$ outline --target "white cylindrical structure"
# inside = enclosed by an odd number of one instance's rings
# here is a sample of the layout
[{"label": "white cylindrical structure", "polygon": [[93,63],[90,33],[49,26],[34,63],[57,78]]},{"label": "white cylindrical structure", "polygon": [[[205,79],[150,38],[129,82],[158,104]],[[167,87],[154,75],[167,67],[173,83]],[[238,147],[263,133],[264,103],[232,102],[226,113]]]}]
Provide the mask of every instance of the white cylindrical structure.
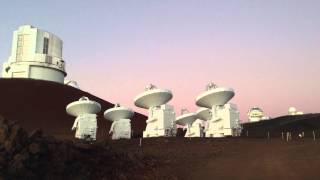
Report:
[{"label": "white cylindrical structure", "polygon": [[63,44],[62,40],[53,34],[34,27],[30,25],[23,25],[25,26],[20,26],[18,30],[14,31],[12,44],[12,48],[11,55],[8,60],[8,61],[3,64],[2,77],[7,78],[25,78],[38,79],[57,82],[64,84],[64,78],[67,74],[65,70],[65,63],[62,57],[62,52]]}]

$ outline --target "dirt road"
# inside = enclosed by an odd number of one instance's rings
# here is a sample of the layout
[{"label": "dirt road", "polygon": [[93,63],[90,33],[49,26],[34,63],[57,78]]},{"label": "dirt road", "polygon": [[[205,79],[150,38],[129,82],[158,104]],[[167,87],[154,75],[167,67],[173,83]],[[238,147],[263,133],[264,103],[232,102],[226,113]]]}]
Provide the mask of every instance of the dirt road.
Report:
[{"label": "dirt road", "polygon": [[269,141],[262,139],[247,139],[245,140],[231,140],[223,145],[221,143],[223,150],[219,156],[212,158],[203,166],[198,168],[187,177],[185,178],[192,179],[233,179],[244,180],[257,179],[261,180],[282,179],[320,179],[320,154],[319,156],[320,148],[320,142],[315,142],[311,139],[302,140],[289,142],[285,142],[278,139]]}]

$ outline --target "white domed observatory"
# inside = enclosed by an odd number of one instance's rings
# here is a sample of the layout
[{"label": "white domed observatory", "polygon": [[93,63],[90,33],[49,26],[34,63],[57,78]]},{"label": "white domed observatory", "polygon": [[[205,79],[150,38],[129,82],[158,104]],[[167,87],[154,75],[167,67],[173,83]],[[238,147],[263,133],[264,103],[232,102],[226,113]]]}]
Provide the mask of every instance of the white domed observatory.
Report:
[{"label": "white domed observatory", "polygon": [[27,78],[38,79],[57,82],[63,84],[64,82],[64,78],[67,74],[65,70],[65,63],[62,57],[62,50],[63,44],[62,40],[53,34],[34,27],[30,25],[23,25],[25,26],[20,26],[18,30],[14,31],[11,54],[8,61],[3,64],[2,77],[7,78]]},{"label": "white domed observatory", "polygon": [[234,136],[238,135],[239,127],[240,129],[239,122],[239,112],[237,109],[236,105],[227,103],[228,101],[232,99],[235,94],[233,89],[224,87],[217,87],[214,83],[209,83],[206,88],[206,91],[200,94],[196,99],[196,106],[203,107],[211,109],[211,118],[207,121],[206,137],[215,137]]},{"label": "white domed observatory", "polygon": [[146,87],[144,92],[135,97],[134,102],[136,106],[141,108],[148,109],[148,118],[146,122],[147,123],[145,131],[143,133],[143,137],[149,137],[176,136],[176,126],[174,122],[175,118],[175,114],[174,110],[172,106],[165,104],[172,99],[173,95],[172,95],[171,91],[164,89],[160,89],[151,84]]},{"label": "white domed observatory", "polygon": [[302,115],[305,114],[301,111],[299,111],[294,107],[289,107],[288,111],[288,115]]},{"label": "white domed observatory", "polygon": [[177,117],[175,121],[176,124],[183,126],[188,129],[187,130],[185,136],[186,137],[196,137],[194,132],[192,130],[191,132],[192,125],[197,119],[198,118],[196,113],[188,113],[190,112],[186,109],[182,109],[181,114],[181,116]]},{"label": "white domed observatory", "polygon": [[264,117],[264,113],[262,109],[258,107],[254,107],[250,109],[247,114],[249,119],[249,122],[256,122],[262,120]]},{"label": "white domed observatory", "polygon": [[72,130],[76,130],[75,137],[79,139],[90,140],[96,140],[97,124],[97,116],[96,114],[101,111],[101,105],[98,103],[94,101],[88,100],[90,99],[86,97],[82,97],[77,101],[73,102],[67,105],[66,110],[69,115],[73,116],[77,117],[76,118],[73,125]]},{"label": "white domed observatory", "polygon": [[114,108],[111,108],[105,111],[104,114],[105,119],[109,120],[113,122],[110,129],[109,133],[112,133],[112,138],[113,140],[120,139],[130,139],[131,137],[131,122],[130,118],[132,118],[134,114],[133,110],[130,109],[122,106],[119,105],[121,104],[115,104]]}]

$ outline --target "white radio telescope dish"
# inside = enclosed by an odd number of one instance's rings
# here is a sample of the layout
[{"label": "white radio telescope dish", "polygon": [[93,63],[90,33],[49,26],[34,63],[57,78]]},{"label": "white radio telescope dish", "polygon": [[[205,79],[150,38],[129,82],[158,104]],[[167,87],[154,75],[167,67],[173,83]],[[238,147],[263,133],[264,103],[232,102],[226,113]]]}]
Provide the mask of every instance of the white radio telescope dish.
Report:
[{"label": "white radio telescope dish", "polygon": [[207,88],[208,90],[200,94],[196,99],[196,105],[200,107],[210,108],[210,109],[214,106],[218,106],[226,104],[230,99],[232,99],[235,94],[233,89],[232,88],[220,87],[216,87],[216,85],[211,88]]},{"label": "white radio telescope dish", "polygon": [[197,113],[186,113],[188,114],[184,114],[176,118],[175,123],[176,121],[176,124],[184,126],[189,125],[187,126],[191,126],[194,121],[198,118],[196,114]]},{"label": "white radio telescope dish", "polygon": [[205,121],[210,120],[212,116],[211,109],[205,108],[202,108],[198,109],[196,113],[197,113],[198,118]]},{"label": "white radio telescope dish", "polygon": [[89,100],[90,99],[86,97],[82,97],[77,101],[73,102],[67,105],[66,110],[69,115],[77,117],[83,114],[95,114],[101,111],[101,105],[95,101]]},{"label": "white radio telescope dish", "polygon": [[129,119],[134,115],[134,111],[129,108],[124,107],[120,106],[116,106],[113,108],[111,108],[105,111],[104,114],[105,119],[112,121],[116,121],[120,119]]},{"label": "white radio telescope dish", "polygon": [[148,109],[151,107],[159,106],[165,104],[171,100],[173,96],[171,90],[161,89],[156,88],[154,85],[150,85],[148,86],[147,86],[145,91],[134,98],[134,104],[138,107],[146,109]]}]

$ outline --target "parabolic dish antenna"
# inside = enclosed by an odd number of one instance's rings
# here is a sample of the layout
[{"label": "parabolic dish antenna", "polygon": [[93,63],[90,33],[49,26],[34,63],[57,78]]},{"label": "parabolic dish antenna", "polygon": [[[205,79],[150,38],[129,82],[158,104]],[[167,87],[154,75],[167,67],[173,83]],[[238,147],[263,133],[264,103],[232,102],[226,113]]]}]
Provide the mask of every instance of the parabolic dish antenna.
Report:
[{"label": "parabolic dish antenna", "polygon": [[212,116],[211,111],[210,109],[206,108],[202,108],[198,109],[196,113],[199,119],[206,121],[211,119]]},{"label": "parabolic dish antenna", "polygon": [[160,89],[155,88],[153,89],[147,90],[137,96],[134,100],[134,104],[138,107],[146,109],[149,109],[150,107],[159,106],[165,104],[171,100],[173,96],[171,91],[170,90]]},{"label": "parabolic dish antenna", "polygon": [[95,114],[99,112],[100,112],[101,108],[100,104],[94,101],[90,100],[86,97],[82,97],[77,101],[73,102],[67,105],[66,110],[69,115],[77,117],[83,114]]},{"label": "parabolic dish antenna", "polygon": [[233,89],[231,88],[220,87],[212,89],[211,89],[200,94],[196,99],[196,105],[201,107],[210,108],[210,110],[213,106],[217,106],[226,104],[235,94]]},{"label": "parabolic dish antenna", "polygon": [[123,107],[119,106],[121,107],[116,107],[109,109],[104,112],[104,116],[106,120],[107,119],[111,121],[116,121],[120,119],[129,119],[133,116],[134,112],[130,109],[125,107]]},{"label": "parabolic dish antenna", "polygon": [[176,121],[176,124],[184,126],[186,125],[191,126],[194,121],[198,118],[196,114],[197,113],[186,113],[188,114],[184,114],[176,118],[175,123]]}]

